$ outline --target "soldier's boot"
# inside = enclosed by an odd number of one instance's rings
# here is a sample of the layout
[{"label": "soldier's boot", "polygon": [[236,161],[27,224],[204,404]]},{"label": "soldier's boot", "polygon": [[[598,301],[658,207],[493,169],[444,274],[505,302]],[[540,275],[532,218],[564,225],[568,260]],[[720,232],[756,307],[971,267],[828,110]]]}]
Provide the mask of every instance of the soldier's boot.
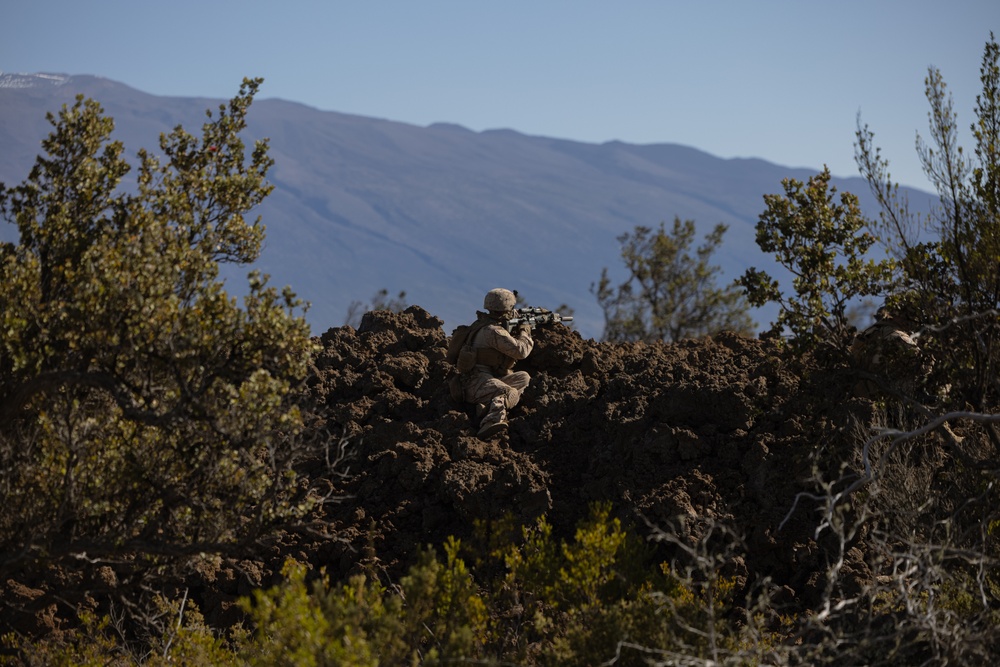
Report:
[{"label": "soldier's boot", "polygon": [[477,437],[484,439],[490,438],[505,431],[507,427],[505,402],[502,396],[497,396],[489,403],[489,410],[481,422]]},{"label": "soldier's boot", "polygon": [[506,431],[508,425],[506,421],[502,421],[489,423],[484,420],[477,434],[478,438],[485,440],[501,434]]}]

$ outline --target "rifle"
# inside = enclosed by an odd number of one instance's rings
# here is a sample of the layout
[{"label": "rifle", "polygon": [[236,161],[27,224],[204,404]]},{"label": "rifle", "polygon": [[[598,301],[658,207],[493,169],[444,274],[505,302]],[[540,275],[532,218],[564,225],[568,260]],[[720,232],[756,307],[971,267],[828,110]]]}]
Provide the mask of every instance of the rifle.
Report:
[{"label": "rifle", "polygon": [[531,329],[535,329],[539,325],[543,325],[558,322],[569,322],[573,320],[573,316],[564,316],[556,312],[553,312],[543,308],[533,307],[526,307],[515,311],[515,316],[507,321],[506,325],[509,332],[513,333],[518,326],[523,323],[527,323]]}]

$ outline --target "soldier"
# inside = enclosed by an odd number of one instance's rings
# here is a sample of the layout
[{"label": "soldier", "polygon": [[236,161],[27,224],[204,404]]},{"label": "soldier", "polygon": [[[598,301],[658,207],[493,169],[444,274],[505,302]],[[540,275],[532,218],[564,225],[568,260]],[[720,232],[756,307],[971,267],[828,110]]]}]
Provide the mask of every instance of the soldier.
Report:
[{"label": "soldier", "polygon": [[515,315],[516,295],[508,289],[491,289],[485,296],[484,307],[487,312],[477,312],[477,321],[470,329],[471,346],[476,354],[475,366],[460,376],[463,399],[476,405],[476,418],[482,418],[477,436],[481,438],[489,438],[507,429],[507,411],[517,405],[522,393],[529,383],[531,377],[525,371],[511,372],[516,361],[526,359],[534,347],[529,324],[521,323],[512,335],[507,329],[506,322]]},{"label": "soldier", "polygon": [[[922,352],[913,332],[919,326],[908,318],[904,317],[901,310],[883,306],[875,313],[875,323],[856,335],[850,350],[851,355],[857,368],[877,376],[889,386],[911,394],[921,385],[931,370],[930,361]],[[879,393],[878,384],[869,380],[862,380],[856,388],[859,395],[871,397]]]}]

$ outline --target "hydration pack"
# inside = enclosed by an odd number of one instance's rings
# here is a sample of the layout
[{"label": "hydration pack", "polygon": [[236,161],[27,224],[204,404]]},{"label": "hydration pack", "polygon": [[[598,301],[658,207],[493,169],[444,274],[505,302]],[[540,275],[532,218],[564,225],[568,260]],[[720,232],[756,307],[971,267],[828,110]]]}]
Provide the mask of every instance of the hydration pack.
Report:
[{"label": "hydration pack", "polygon": [[471,370],[477,361],[477,351],[473,349],[472,344],[475,334],[490,322],[482,318],[470,325],[460,325],[454,330],[450,339],[446,359],[450,363],[454,364],[460,373],[465,373]]}]

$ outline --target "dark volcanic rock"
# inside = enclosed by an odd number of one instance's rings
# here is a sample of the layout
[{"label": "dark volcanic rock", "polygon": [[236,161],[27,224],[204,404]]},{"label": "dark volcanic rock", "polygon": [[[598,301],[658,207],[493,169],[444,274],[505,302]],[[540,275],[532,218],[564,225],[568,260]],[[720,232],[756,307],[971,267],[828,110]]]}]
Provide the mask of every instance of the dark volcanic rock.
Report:
[{"label": "dark volcanic rock", "polygon": [[[535,331],[536,349],[519,367],[531,373],[531,384],[510,415],[510,429],[493,442],[478,440],[469,408],[452,402],[446,386],[451,367],[445,360],[447,340],[442,321],[415,305],[401,313],[369,312],[358,328],[333,328],[322,335],[303,397],[311,439],[347,456],[332,472],[321,461],[303,468],[308,483],[332,499],[312,515],[314,529],[281,533],[265,543],[264,550],[228,558],[205,558],[195,565],[177,590],[190,590],[211,623],[222,626],[238,621],[237,597],[276,582],[286,557],[308,562],[336,579],[361,571],[382,573],[396,581],[424,547],[441,545],[450,535],[465,540],[499,519],[529,523],[546,514],[555,536],[570,537],[593,503],[610,503],[615,516],[643,531],[667,531],[682,543],[694,544],[721,524],[737,533],[743,541],[725,571],[748,584],[766,576],[800,603],[810,605],[821,588],[831,546],[814,541],[815,517],[805,506],[792,511],[798,493],[809,489],[815,451],[843,445],[843,434],[856,420],[872,419],[871,405],[784,351],[775,341],[727,334],[673,344],[610,344],[587,340],[561,324]],[[73,613],[59,614],[54,600],[74,600],[68,590],[126,592],[115,571],[63,573],[58,567],[24,580],[0,582],[0,597],[12,603],[0,625],[36,635],[54,631]],[[844,570],[862,581],[867,575],[863,554],[854,550]]]},{"label": "dark volcanic rock", "polygon": [[374,554],[379,566],[394,571],[411,563],[420,546],[440,544],[447,536],[468,537],[476,522],[495,520],[507,514],[526,522],[546,513],[557,532],[568,535],[594,502],[610,501],[617,515],[638,525],[675,526],[681,517],[690,540],[712,522],[722,522],[744,533],[748,554],[739,564],[746,577],[768,575],[780,581],[803,580],[798,552],[816,552],[798,546],[811,543],[812,528],[803,513],[778,530],[808,476],[809,454],[801,445],[808,440],[816,399],[777,343],[729,334],[672,344],[609,344],[586,340],[562,325],[535,330],[535,352],[518,367],[532,374],[531,384],[512,413],[509,431],[493,443],[477,440],[468,407],[452,403],[445,386],[450,367],[444,360],[447,337],[439,320],[417,306],[400,313],[370,312],[356,331],[347,326],[324,333],[310,386],[311,397],[328,411],[333,436],[346,438],[353,456],[350,475],[336,481],[337,491],[348,499],[328,507],[323,518],[343,541],[336,545],[301,545],[314,564],[345,575]]}]

